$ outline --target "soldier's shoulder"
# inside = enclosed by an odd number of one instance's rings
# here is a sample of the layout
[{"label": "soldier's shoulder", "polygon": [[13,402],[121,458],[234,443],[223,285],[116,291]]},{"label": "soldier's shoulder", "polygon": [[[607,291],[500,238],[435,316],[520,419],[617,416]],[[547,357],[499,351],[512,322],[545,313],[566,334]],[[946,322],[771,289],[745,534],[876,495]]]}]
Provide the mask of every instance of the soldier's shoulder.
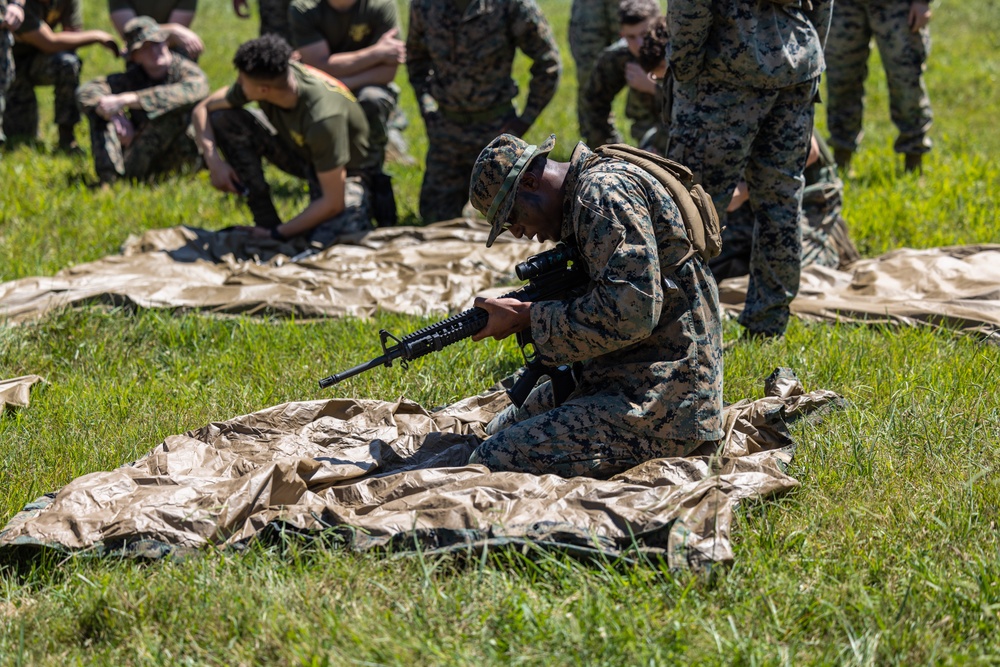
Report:
[{"label": "soldier's shoulder", "polygon": [[321,9],[320,4],[326,1],[324,0],[292,0],[289,6],[290,13],[305,14],[318,11]]}]

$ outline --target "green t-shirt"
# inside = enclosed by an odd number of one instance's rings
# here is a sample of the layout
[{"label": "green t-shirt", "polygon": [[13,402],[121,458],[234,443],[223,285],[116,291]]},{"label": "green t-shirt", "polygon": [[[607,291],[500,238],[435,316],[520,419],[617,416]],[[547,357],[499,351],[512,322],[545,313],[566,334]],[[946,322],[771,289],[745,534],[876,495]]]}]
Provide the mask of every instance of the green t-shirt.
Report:
[{"label": "green t-shirt", "polygon": [[196,11],[197,0],[108,0],[109,13],[125,9],[132,9],[137,16],[149,16],[159,23],[167,23],[171,14],[174,10],[189,11]]},{"label": "green t-shirt", "polygon": [[[345,166],[350,170],[359,167],[362,159],[367,155],[369,127],[364,112],[349,89],[340,81],[315,68],[297,63],[290,63],[298,87],[299,101],[293,109],[284,109],[268,102],[258,102],[259,106],[277,131],[279,137],[292,146],[295,151],[315,167],[318,173]],[[237,82],[227,91],[226,100],[235,109],[248,103],[241,86]]]},{"label": "green t-shirt", "polygon": [[[38,30],[43,22],[53,29],[59,27],[66,29],[81,29],[83,24],[82,13],[82,7],[79,0],[26,0],[24,8],[24,19],[14,36],[30,33]],[[11,53],[17,58],[37,53],[38,49],[28,44],[16,41]]]},{"label": "green t-shirt", "polygon": [[358,0],[349,10],[342,12],[335,9],[325,0],[293,0],[288,15],[293,47],[297,48],[323,41],[327,42],[331,54],[349,52],[369,47],[388,31],[399,27],[396,0]]}]

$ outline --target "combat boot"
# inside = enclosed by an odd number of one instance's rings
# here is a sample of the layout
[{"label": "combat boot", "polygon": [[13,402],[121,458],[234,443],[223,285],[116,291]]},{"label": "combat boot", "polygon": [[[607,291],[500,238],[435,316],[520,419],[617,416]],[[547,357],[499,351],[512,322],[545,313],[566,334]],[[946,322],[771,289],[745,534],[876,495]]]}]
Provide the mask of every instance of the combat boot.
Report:
[{"label": "combat boot", "polygon": [[79,156],[85,154],[76,141],[74,132],[75,126],[71,125],[58,125],[58,132],[59,137],[58,142],[58,150],[68,155],[74,155]]},{"label": "combat boot", "polygon": [[834,147],[834,159],[839,173],[843,176],[847,176],[851,160],[853,155],[853,151],[849,149]]},{"label": "combat boot", "polygon": [[922,154],[919,153],[915,154],[910,153],[905,154],[904,165],[904,171],[907,173],[915,172],[922,173]]}]

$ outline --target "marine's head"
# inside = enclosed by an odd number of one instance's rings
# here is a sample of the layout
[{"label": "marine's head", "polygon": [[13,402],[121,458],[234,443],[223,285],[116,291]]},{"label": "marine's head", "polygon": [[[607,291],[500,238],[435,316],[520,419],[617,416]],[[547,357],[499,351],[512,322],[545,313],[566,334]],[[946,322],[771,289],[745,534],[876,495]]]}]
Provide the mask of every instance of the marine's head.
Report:
[{"label": "marine's head", "polygon": [[637,58],[645,36],[649,30],[649,26],[661,15],[659,0],[621,0],[619,7],[620,36],[625,40],[629,51],[633,57]]},{"label": "marine's head", "polygon": [[267,34],[258,38],[247,41],[239,47],[232,62],[239,72],[238,80],[248,100],[255,101],[267,99],[269,91],[287,89],[289,85],[289,71],[292,48],[282,37],[272,34]]},{"label": "marine's head", "polygon": [[158,23],[148,16],[140,16],[131,19],[125,24],[123,32],[126,44],[125,48],[127,58],[142,67],[148,76],[154,80],[159,80],[165,77],[172,60],[172,56],[167,43],[170,35]]}]

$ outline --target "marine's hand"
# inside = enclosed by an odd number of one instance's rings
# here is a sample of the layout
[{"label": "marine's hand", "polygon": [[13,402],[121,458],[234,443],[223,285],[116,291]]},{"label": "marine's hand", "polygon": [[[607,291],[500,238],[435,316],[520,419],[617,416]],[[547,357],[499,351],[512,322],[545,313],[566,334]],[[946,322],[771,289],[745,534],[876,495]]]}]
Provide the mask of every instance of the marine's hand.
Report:
[{"label": "marine's hand", "polygon": [[908,18],[908,25],[912,33],[917,32],[928,24],[931,18],[931,12],[929,4],[921,0],[916,0],[911,3]]},{"label": "marine's hand", "polygon": [[171,30],[171,43],[182,48],[192,59],[197,60],[204,50],[204,44],[198,35],[191,30],[183,26],[175,25]]},{"label": "marine's hand", "polygon": [[530,302],[523,302],[513,298],[485,299],[478,296],[475,300],[474,305],[485,310],[489,313],[489,319],[485,327],[470,338],[475,342],[490,337],[500,340],[530,327]]},{"label": "marine's hand", "polygon": [[529,129],[529,124],[524,121],[519,117],[514,118],[514,119],[507,121],[501,129],[501,133],[508,133],[520,137]]},{"label": "marine's hand", "polygon": [[96,114],[106,120],[110,120],[115,116],[122,112],[125,107],[125,102],[122,95],[109,94],[101,97],[95,109]]},{"label": "marine's hand", "polygon": [[626,63],[625,74],[626,82],[629,87],[637,91],[649,94],[656,93],[656,83],[644,69],[637,63],[633,62]]},{"label": "marine's hand", "polygon": [[374,47],[384,64],[400,64],[405,63],[406,57],[406,52],[405,43],[398,38],[398,28],[393,28],[382,35],[377,41]]},{"label": "marine's hand", "polygon": [[240,18],[245,19],[250,16],[250,9],[247,0],[233,0],[232,3],[233,9],[236,15]]},{"label": "marine's hand", "polygon": [[210,177],[213,187],[222,191],[236,194],[243,190],[242,185],[235,171],[229,164],[221,160],[207,165],[209,167]]},{"label": "marine's hand", "polygon": [[101,31],[97,31],[99,38],[99,43],[111,52],[114,57],[117,58],[122,56],[122,52],[121,48],[116,41],[113,36],[108,33]]},{"label": "marine's hand", "polygon": [[24,17],[24,10],[22,6],[13,4],[8,4],[3,17],[2,25],[12,32],[16,31],[22,24]]}]

